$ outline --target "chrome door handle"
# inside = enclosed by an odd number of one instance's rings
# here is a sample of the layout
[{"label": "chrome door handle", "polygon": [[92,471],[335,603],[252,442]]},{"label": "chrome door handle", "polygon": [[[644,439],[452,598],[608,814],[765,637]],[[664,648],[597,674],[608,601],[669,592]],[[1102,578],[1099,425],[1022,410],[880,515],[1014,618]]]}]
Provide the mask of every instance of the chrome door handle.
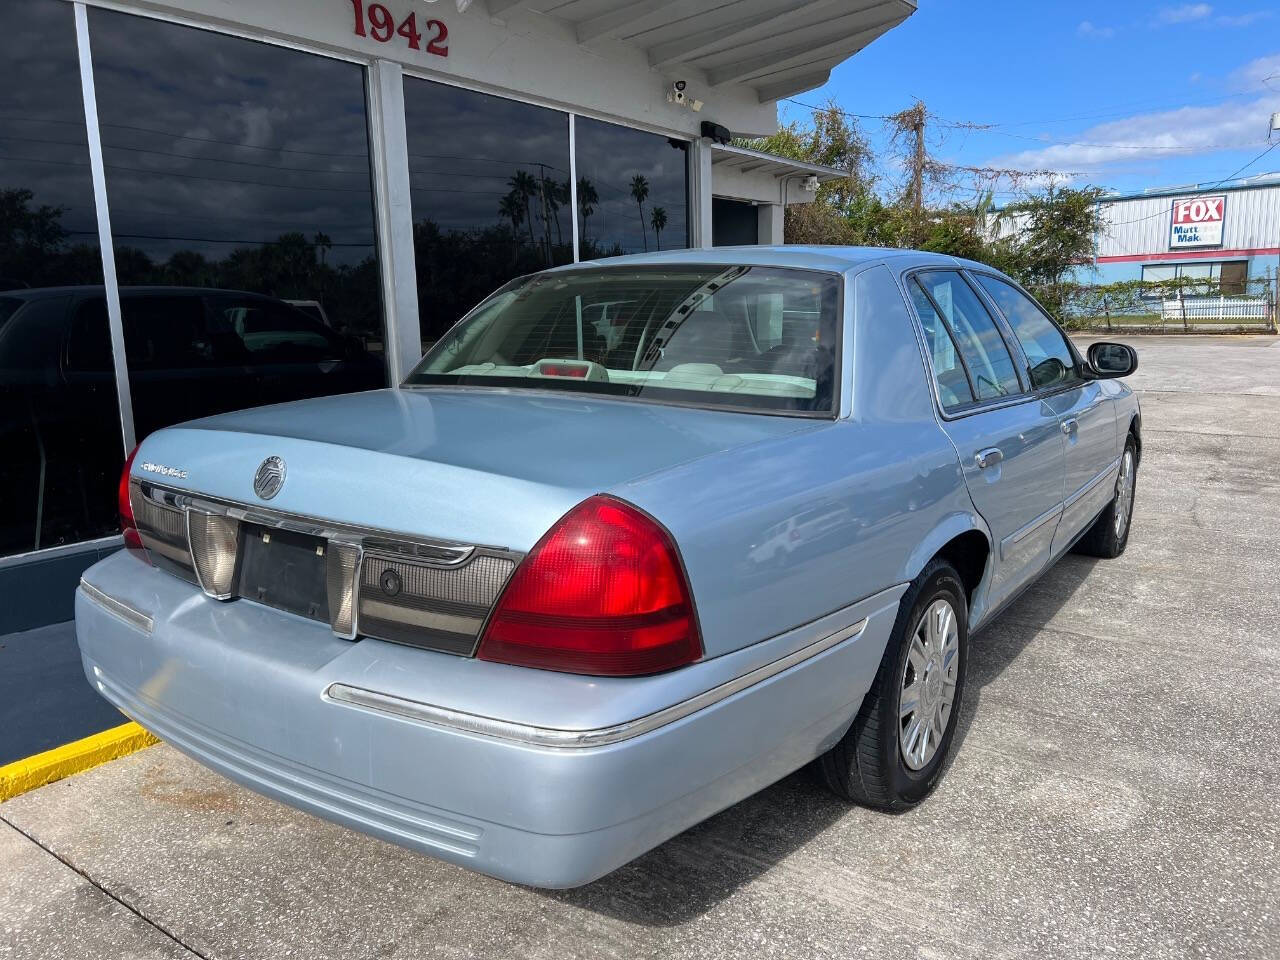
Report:
[{"label": "chrome door handle", "polygon": [[1069,435],[1078,430],[1078,420],[1075,418],[1071,418],[1061,422],[1061,427],[1062,431],[1065,435]]},{"label": "chrome door handle", "polygon": [[993,447],[979,451],[975,455],[975,462],[980,469],[985,469],[1000,463],[1003,459],[1003,453],[999,448]]}]

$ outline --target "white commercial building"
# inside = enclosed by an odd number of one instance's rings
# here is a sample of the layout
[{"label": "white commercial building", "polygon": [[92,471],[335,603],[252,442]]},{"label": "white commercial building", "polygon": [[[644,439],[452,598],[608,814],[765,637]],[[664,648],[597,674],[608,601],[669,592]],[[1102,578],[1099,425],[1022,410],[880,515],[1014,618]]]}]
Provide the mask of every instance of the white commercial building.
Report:
[{"label": "white commercial building", "polygon": [[1104,225],[1097,238],[1095,262],[1099,281],[1142,280],[1154,282],[1181,278],[1216,281],[1215,291],[1228,295],[1259,291],[1258,280],[1273,279],[1280,264],[1280,172],[1235,181],[1151,189],[1138,194],[1108,196],[1099,201]]},{"label": "white commercial building", "polygon": [[724,137],[768,134],[776,130],[776,100],[824,84],[831,69],[914,12],[912,0],[12,0],[0,6],[0,429],[6,453],[0,492],[0,633],[68,617],[75,578],[98,554],[117,547],[115,484],[125,452],[154,428],[221,410],[396,383],[444,330],[482,297],[515,276],[552,265],[634,251],[781,240],[784,205],[811,201],[815,184],[837,172],[735,148]]}]

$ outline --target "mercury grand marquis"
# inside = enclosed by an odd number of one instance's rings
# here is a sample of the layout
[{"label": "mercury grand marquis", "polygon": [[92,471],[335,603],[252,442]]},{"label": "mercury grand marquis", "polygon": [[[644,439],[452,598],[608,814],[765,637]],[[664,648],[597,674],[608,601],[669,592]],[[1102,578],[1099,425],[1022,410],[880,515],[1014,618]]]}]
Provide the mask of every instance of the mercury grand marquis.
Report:
[{"label": "mercury grand marquis", "polygon": [[1131,347],[1095,342],[1084,357],[1023,288],[987,266],[938,255],[875,249],[764,247],[655,253],[552,269],[509,282],[456,324],[398,387],[244,410],[152,432],[127,460],[118,491],[125,549],[89,568],[76,595],[77,633],[88,680],[104,697],[173,746],[247,787],[344,825],[510,881],[555,888],[586,884],[811,761],[841,798],[895,810],[922,801],[942,775],[962,707],[969,637],[1069,549],[1115,558],[1127,545],[1141,443],[1139,403],[1119,378],[1137,367]]}]

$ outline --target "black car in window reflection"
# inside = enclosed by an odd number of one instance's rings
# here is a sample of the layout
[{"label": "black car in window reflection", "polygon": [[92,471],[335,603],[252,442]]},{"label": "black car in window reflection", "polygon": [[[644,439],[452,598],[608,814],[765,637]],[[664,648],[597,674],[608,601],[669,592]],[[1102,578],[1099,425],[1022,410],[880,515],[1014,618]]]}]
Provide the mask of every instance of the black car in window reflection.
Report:
[{"label": "black car in window reflection", "polygon": [[[74,286],[0,292],[0,439],[16,469],[0,471],[0,497],[6,505],[0,517],[0,556],[106,534],[115,530],[114,479],[123,455],[105,296],[101,286]],[[384,361],[357,337],[343,335],[283,300],[247,292],[189,287],[125,287],[119,292],[136,434],[138,439],[163,426],[235,409],[386,386]]]}]

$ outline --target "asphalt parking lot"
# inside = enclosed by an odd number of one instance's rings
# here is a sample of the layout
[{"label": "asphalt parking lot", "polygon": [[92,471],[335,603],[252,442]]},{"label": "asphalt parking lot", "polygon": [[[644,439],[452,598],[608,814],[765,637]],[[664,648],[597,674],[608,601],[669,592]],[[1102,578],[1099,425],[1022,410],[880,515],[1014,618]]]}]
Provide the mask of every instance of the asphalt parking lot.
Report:
[{"label": "asphalt parking lot", "polygon": [[1110,563],[1068,556],[974,641],[958,754],[937,793],[920,808],[895,817],[844,806],[803,771],[692,829],[609,877],[579,890],[550,893],[506,885],[324,823],[238,788],[160,745],[0,804],[0,957],[433,957],[540,958],[808,956],[941,957],[1275,957],[1280,939],[1280,602],[1280,339],[1238,338],[1135,338],[1142,366],[1132,383],[1143,391],[1144,447],[1133,532],[1126,555]]}]

